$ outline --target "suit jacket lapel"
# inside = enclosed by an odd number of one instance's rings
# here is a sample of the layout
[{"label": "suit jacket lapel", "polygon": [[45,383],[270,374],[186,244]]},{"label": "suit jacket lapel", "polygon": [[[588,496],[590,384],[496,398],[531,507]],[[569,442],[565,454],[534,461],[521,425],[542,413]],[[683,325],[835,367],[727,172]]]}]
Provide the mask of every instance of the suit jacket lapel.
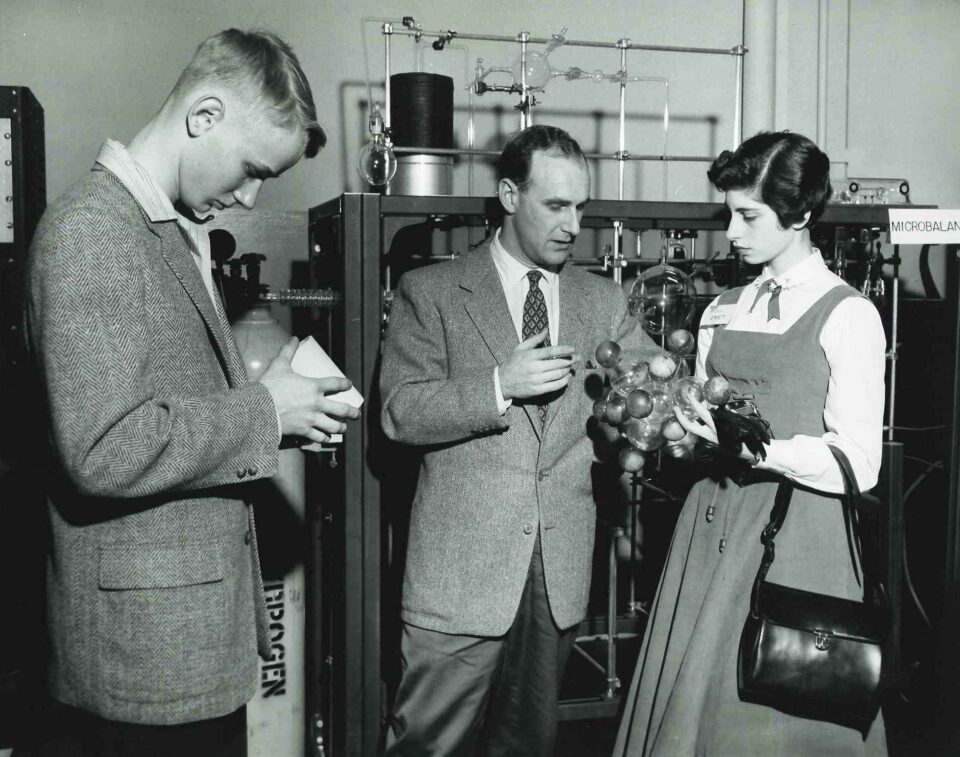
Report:
[{"label": "suit jacket lapel", "polygon": [[[519,342],[499,276],[489,250],[488,242],[464,259],[464,270],[459,284],[466,293],[464,303],[466,311],[498,364],[505,362]],[[536,407],[527,403],[520,404],[538,437],[542,435],[542,424]]]},{"label": "suit jacket lapel", "polygon": [[504,292],[487,244],[465,259],[465,269],[461,277],[460,286],[466,293],[464,303],[466,311],[478,330],[491,353],[499,363],[504,363],[518,343],[515,326],[512,321]]},{"label": "suit jacket lapel", "polygon": [[232,341],[225,316],[219,315],[201,277],[200,272],[175,221],[168,221],[149,225],[160,238],[162,254],[165,260],[178,279],[200,314],[205,323],[219,361],[231,386],[236,386],[246,381],[246,373],[241,359]]}]

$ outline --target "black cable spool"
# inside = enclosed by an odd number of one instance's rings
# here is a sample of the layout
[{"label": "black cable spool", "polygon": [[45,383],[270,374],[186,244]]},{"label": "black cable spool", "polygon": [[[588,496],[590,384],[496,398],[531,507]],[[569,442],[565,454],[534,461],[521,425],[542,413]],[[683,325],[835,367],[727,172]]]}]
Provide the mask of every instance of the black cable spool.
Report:
[{"label": "black cable spool", "polygon": [[447,76],[423,72],[396,73],[390,77],[391,95],[391,139],[396,146],[453,149],[453,79]]}]

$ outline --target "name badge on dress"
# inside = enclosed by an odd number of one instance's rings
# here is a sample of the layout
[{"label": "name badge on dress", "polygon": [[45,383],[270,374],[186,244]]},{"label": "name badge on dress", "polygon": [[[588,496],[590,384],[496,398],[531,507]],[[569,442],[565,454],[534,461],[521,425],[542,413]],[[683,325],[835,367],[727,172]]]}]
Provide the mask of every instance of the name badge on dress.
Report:
[{"label": "name badge on dress", "polygon": [[716,305],[707,308],[702,317],[700,327],[709,327],[728,324],[733,316],[736,304],[729,305]]}]

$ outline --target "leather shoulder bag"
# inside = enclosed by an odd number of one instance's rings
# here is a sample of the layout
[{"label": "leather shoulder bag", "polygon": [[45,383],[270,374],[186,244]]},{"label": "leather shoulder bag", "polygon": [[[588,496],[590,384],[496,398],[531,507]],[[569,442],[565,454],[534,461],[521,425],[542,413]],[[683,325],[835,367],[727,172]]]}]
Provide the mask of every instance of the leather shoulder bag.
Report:
[{"label": "leather shoulder bag", "polygon": [[[793,492],[793,483],[785,479],[779,486],[769,522],[762,532],[763,558],[752,588],[751,607],[741,634],[738,661],[738,692],[741,700],[769,706],[789,714],[843,725],[860,731],[865,736],[878,712],[882,661],[882,647],[888,624],[884,591],[876,575],[865,567],[863,576],[864,602],[859,602],[797,589],[764,580],[775,557],[774,539],[783,525]],[[842,451],[830,445],[843,475],[845,491],[842,502],[849,549],[855,575],[858,563],[864,565],[861,547],[861,496],[848,460]]]}]

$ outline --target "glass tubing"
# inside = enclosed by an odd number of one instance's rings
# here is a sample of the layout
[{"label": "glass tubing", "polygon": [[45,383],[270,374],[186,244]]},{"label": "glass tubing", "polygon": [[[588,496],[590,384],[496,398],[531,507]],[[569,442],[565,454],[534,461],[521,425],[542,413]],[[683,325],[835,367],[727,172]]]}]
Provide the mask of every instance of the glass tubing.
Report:
[{"label": "glass tubing", "polygon": [[[629,160],[668,162],[710,162],[713,157],[666,155],[630,155],[625,148],[626,114],[626,87],[629,81],[648,81],[650,77],[629,77],[627,73],[627,52],[631,50],[707,55],[725,55],[735,57],[734,123],[732,145],[733,150],[742,140],[743,78],[743,55],[748,51],[741,43],[731,48],[714,48],[636,44],[624,38],[613,42],[562,39],[558,46],[616,49],[620,51],[620,70],[611,78],[619,82],[619,98],[618,151],[614,153],[592,153],[585,155],[589,159],[618,161],[618,200],[624,200],[624,180],[625,162]],[[413,21],[409,27],[401,20],[363,19],[382,21],[380,29],[384,39],[384,71],[385,103],[384,126],[388,133],[391,125],[391,49],[390,40],[393,35],[415,37],[418,42],[424,37],[441,39],[444,46],[455,39],[520,44],[520,129],[531,125],[532,93],[534,89],[526,84],[528,45],[557,43],[557,38],[530,37],[529,32],[523,31],[514,36],[465,33],[449,30],[424,31]],[[474,148],[475,129],[473,100],[471,87],[468,122],[468,148],[393,148],[399,153],[447,155],[465,155],[470,157],[477,156],[495,157],[500,154],[491,150],[478,150]],[[611,256],[604,261],[604,269],[611,266],[614,280],[622,284],[622,268],[625,263],[622,250],[623,221],[613,221],[614,239]],[[665,129],[668,123],[668,112],[665,105]]]}]

